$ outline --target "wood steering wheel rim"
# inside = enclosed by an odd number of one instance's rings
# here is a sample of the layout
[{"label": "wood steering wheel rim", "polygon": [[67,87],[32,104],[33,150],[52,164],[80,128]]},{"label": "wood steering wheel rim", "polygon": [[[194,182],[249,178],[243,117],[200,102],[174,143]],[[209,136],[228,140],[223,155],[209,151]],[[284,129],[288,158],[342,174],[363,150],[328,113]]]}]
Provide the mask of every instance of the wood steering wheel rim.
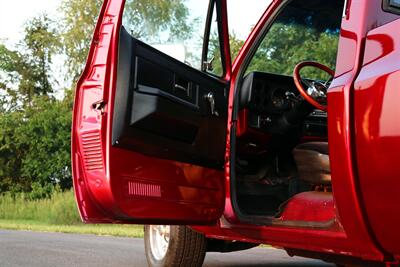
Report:
[{"label": "wood steering wheel rim", "polygon": [[327,105],[323,105],[317,101],[307,93],[303,86],[301,81],[302,81],[300,74],[300,70],[306,66],[310,67],[315,67],[329,74],[333,77],[334,77],[334,71],[328,67],[320,63],[311,61],[305,61],[296,65],[294,69],[293,76],[295,84],[299,92],[305,100],[315,107],[316,108],[323,111],[327,111]]}]

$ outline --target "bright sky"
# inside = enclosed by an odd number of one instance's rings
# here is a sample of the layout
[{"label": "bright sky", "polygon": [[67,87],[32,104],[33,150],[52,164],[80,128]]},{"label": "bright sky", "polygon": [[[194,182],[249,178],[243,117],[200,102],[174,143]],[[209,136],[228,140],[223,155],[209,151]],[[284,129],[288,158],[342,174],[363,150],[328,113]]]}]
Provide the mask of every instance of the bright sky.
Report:
[{"label": "bright sky", "polygon": [[56,15],[56,10],[58,5],[60,1],[58,0],[0,0],[0,39],[6,39],[6,44],[14,44],[22,37],[23,33],[24,22],[35,16],[44,12],[52,16]]},{"label": "bright sky", "polygon": [[[228,14],[229,23],[230,31],[234,31],[238,36],[236,36],[240,38],[245,39],[249,33],[252,26],[254,26],[272,0],[227,0]],[[206,11],[208,5],[208,1],[202,0],[203,1],[195,0],[186,0],[187,5],[190,6],[194,16],[199,17],[205,17]]]},{"label": "bright sky", "polygon": [[239,39],[243,39],[247,38],[251,28],[256,24],[272,0],[227,0],[228,12],[229,27],[231,32],[233,30]]}]

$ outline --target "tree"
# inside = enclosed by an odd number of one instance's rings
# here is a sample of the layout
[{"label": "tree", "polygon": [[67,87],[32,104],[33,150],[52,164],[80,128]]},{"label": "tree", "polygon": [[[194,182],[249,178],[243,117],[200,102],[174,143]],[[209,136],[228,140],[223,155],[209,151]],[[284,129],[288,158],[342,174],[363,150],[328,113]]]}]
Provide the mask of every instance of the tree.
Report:
[{"label": "tree", "polygon": [[[217,32],[212,32],[210,38],[209,44],[208,59],[214,58],[213,63],[213,70],[210,72],[218,76],[221,76],[223,72],[222,69],[221,53],[219,37]],[[231,32],[229,38],[231,57],[232,63],[237,56],[244,43],[244,41],[239,39],[234,32]]]},{"label": "tree", "polygon": [[63,189],[69,189],[72,185],[70,162],[70,132],[72,115],[70,101],[66,100],[62,101],[41,96],[36,98],[33,105],[25,111],[25,116],[29,119],[17,128],[15,134],[16,144],[25,151],[22,160],[20,174],[28,180],[39,184],[43,186],[47,184],[58,184]]},{"label": "tree", "polygon": [[13,50],[0,43],[0,102],[1,106],[0,127],[0,185],[0,191],[30,191],[34,187],[51,185],[56,183],[70,187],[71,183],[69,151],[69,135],[71,120],[71,101],[60,101],[52,97],[53,87],[50,81],[51,77],[50,65],[58,43],[54,30],[50,29],[50,21],[45,15],[33,19],[26,24],[24,39],[18,46],[19,50]]},{"label": "tree", "polygon": [[160,1],[158,0],[126,0],[123,22],[125,26],[129,29],[134,37],[149,42],[162,42],[163,37],[160,35],[167,33],[165,39],[170,42],[187,39],[192,31],[193,24],[196,20],[189,21],[189,12],[183,0]]},{"label": "tree", "polygon": [[23,121],[23,113],[19,111],[12,112],[3,112],[0,118],[0,128],[2,129],[0,132],[0,192],[9,191],[13,189],[16,191],[25,191],[29,190],[31,181],[26,180],[21,175],[22,158],[25,153],[15,141],[16,131]]},{"label": "tree", "polygon": [[16,84],[21,78],[22,71],[26,66],[21,67],[21,63],[23,60],[21,55],[19,52],[10,50],[4,45],[0,43],[0,95],[1,105],[0,110],[2,114],[8,110],[12,110],[16,108],[16,104],[17,100],[18,90],[16,90]]},{"label": "tree", "polygon": [[31,93],[30,87],[27,86],[25,94],[29,95],[29,99],[34,95],[47,95],[53,92],[53,89],[50,83],[50,72],[52,60],[52,56],[56,53],[57,49],[60,45],[59,39],[57,38],[55,30],[50,27],[53,22],[45,15],[36,17],[26,23],[23,46],[27,48],[26,53],[30,56],[24,55],[28,64],[33,67],[32,72],[33,77],[37,83],[37,86],[32,88],[36,89]]},{"label": "tree", "polygon": [[97,18],[100,11],[101,3],[104,1],[96,0],[62,0],[59,10],[62,14],[62,18],[58,25],[60,38],[62,41],[62,49],[67,58],[65,62],[68,69],[69,77],[66,77],[70,80],[75,80],[79,75],[82,70],[85,63]]},{"label": "tree", "polygon": [[240,40],[236,35],[234,32],[230,34],[230,39],[229,37],[230,42],[230,46],[232,62],[234,61],[243,45],[244,45],[244,40]]},{"label": "tree", "polygon": [[[249,66],[246,72],[257,71],[263,71],[287,75],[292,75],[295,65],[305,60],[316,61],[326,65],[334,70],[336,59],[338,42],[338,34],[331,32],[317,32],[313,29],[302,25],[275,23],[270,30],[260,45]],[[304,77],[319,79],[324,79],[328,78],[326,74],[314,68],[308,68],[303,71]]]},{"label": "tree", "polygon": [[69,99],[59,100],[45,96],[37,96],[33,98],[31,105],[22,111],[5,112],[0,118],[0,126],[2,130],[0,134],[0,190],[4,192],[9,190],[20,191],[30,191],[33,184],[43,187],[57,184],[63,189],[68,189],[71,187],[70,150],[70,143],[71,111],[72,107]]},{"label": "tree", "polygon": [[55,47],[59,44],[54,30],[50,29],[51,21],[45,15],[33,19],[27,22],[25,29],[25,33],[23,41],[19,45],[20,50],[13,50],[9,49],[4,45],[0,43],[0,94],[3,100],[7,99],[7,104],[2,106],[2,108],[15,109],[19,106],[23,106],[30,105],[33,97],[36,95],[48,95],[54,91],[50,82],[50,66],[52,62],[52,57],[56,49]]}]

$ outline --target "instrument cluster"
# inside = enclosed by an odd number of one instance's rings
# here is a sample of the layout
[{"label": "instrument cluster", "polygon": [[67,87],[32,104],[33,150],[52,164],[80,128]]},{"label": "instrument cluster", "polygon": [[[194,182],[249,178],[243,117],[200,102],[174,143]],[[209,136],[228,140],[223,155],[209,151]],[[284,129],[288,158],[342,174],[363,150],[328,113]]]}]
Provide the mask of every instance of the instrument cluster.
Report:
[{"label": "instrument cluster", "polygon": [[[244,108],[248,109],[248,123],[249,127],[273,134],[275,133],[280,134],[282,129],[282,115],[288,112],[295,112],[295,106],[302,99],[299,95],[299,93],[293,82],[293,77],[281,75],[259,72],[251,72],[244,79],[240,93],[240,109]],[[327,127],[326,122],[326,112],[317,112],[313,111],[304,121],[305,129],[308,135],[314,135],[318,136],[325,135]]]}]

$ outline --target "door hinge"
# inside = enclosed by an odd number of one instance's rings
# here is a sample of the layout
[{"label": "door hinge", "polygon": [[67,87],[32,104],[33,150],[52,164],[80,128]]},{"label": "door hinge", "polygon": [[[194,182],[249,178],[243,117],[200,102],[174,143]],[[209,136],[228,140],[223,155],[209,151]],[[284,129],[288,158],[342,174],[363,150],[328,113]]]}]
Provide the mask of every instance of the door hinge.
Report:
[{"label": "door hinge", "polygon": [[215,59],[215,56],[214,56],[208,61],[204,61],[203,64],[203,70],[212,72],[214,70],[213,63]]}]

